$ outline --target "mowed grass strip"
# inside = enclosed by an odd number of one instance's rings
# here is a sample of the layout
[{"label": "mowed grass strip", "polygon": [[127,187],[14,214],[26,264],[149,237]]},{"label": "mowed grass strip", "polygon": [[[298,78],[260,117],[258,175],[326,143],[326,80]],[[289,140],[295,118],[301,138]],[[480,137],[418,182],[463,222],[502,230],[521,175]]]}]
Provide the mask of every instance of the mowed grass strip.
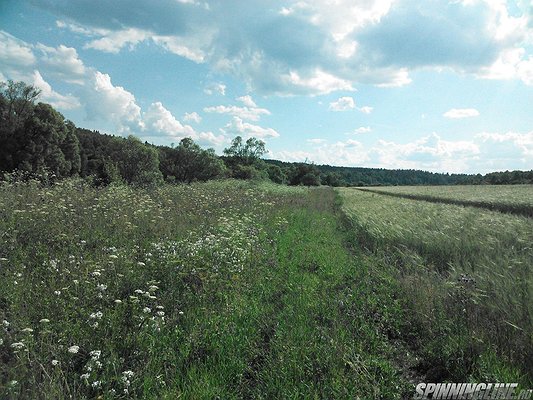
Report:
[{"label": "mowed grass strip", "polygon": [[441,379],[464,379],[467,375],[475,379],[507,379],[531,383],[533,366],[533,304],[531,300],[533,293],[533,221],[529,218],[477,209],[398,198],[351,189],[339,189],[343,199],[343,209],[353,225],[360,245],[382,260],[383,265],[396,271],[397,280],[403,285],[405,295],[416,318],[412,322],[420,337],[419,346],[424,349],[427,363],[419,367],[426,372],[439,365],[440,371],[432,371]]}]

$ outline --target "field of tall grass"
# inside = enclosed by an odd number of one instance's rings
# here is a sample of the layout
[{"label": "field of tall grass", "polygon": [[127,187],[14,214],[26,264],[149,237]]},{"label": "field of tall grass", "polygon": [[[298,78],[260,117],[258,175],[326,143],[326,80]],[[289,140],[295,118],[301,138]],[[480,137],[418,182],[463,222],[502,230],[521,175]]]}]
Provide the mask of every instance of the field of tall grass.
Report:
[{"label": "field of tall grass", "polygon": [[532,259],[533,227],[530,219],[477,209],[427,203],[347,189],[291,187],[258,182],[222,181],[142,189],[121,185],[96,188],[74,178],[47,185],[34,181],[1,183],[0,194],[0,398],[155,399],[331,398],[398,399],[413,396],[415,383],[423,381],[499,381],[531,384],[532,335]]},{"label": "field of tall grass", "polygon": [[[478,208],[433,203],[394,197],[352,189],[340,189],[344,210],[356,232],[358,243],[372,254],[381,258],[383,267],[390,268],[404,288],[403,292],[414,316],[412,321],[417,333],[420,348],[428,366],[439,366],[438,374],[440,379],[472,377],[481,380],[506,379],[531,383],[533,366],[533,222],[530,218],[490,211]],[[452,191],[450,196],[458,196],[467,189],[461,188],[460,192]],[[426,189],[433,193],[442,188]],[[476,194],[471,193],[469,198],[476,198]],[[394,188],[395,193],[404,191]]]},{"label": "field of tall grass", "polygon": [[270,184],[225,181],[141,190],[119,185],[96,189],[79,180],[66,180],[47,187],[36,182],[4,183],[0,187],[0,398],[104,398],[193,399],[210,398],[399,398],[412,391],[402,367],[397,361],[399,349],[389,338],[402,329],[404,317],[395,282],[347,247],[335,207],[336,193],[331,189],[292,188]]},{"label": "field of tall grass", "polygon": [[378,193],[384,193],[395,196],[402,196],[408,198],[453,204],[459,205],[472,206],[533,217],[533,185],[458,185],[456,186],[395,186],[364,189]]}]

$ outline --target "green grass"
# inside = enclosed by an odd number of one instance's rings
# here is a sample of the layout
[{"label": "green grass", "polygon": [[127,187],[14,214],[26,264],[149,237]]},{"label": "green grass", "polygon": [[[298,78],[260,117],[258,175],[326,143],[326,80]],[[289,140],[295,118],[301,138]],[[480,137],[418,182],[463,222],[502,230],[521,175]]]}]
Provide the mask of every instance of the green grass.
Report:
[{"label": "green grass", "polygon": [[392,267],[414,314],[413,327],[418,330],[419,344],[427,365],[420,366],[428,370],[437,364],[441,366],[440,376],[457,379],[468,377],[475,379],[493,378],[530,382],[533,356],[533,273],[531,269],[533,258],[533,221],[529,218],[472,208],[404,199],[351,189],[341,189],[344,210],[353,224],[359,244],[381,259],[385,267]]},{"label": "green grass", "polygon": [[148,192],[119,185],[96,190],[78,181],[65,181],[51,187],[40,187],[36,182],[3,185],[0,189],[1,272],[0,303],[0,397],[5,398],[224,398],[398,398],[411,391],[398,360],[396,341],[404,321],[397,283],[360,254],[350,251],[347,241],[350,233],[344,230],[335,206],[336,194],[330,189],[289,188],[282,186],[225,181],[185,186],[166,186]]},{"label": "green grass", "polygon": [[526,362],[531,352],[531,221],[526,218],[376,195],[347,189],[338,194],[331,188],[310,189],[231,180],[142,190],[121,185],[95,189],[78,180],[69,180],[43,188],[36,182],[3,184],[0,189],[0,398],[36,398],[261,399],[282,398],[321,399],[325,398],[398,399],[413,395],[413,383],[429,380],[528,382]]}]

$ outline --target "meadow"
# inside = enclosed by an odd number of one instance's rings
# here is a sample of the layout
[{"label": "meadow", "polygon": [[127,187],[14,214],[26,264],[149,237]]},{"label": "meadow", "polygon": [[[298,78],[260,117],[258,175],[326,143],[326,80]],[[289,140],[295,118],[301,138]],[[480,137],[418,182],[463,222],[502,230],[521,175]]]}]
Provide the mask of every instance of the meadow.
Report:
[{"label": "meadow", "polygon": [[41,186],[37,181],[5,183],[0,187],[0,267],[2,283],[0,287],[0,398],[172,398],[398,398],[412,389],[396,359],[397,347],[390,342],[387,334],[400,329],[402,309],[394,294],[397,286],[370,264],[349,250],[335,210],[336,194],[331,188],[315,189],[236,181],[215,181],[202,184],[164,186],[144,191],[120,184],[96,189],[79,180],[64,180],[52,186]]},{"label": "meadow", "polygon": [[96,188],[79,179],[67,179],[48,186],[35,181],[1,183],[0,188],[0,398],[153,399],[331,398],[398,399],[413,396],[415,383],[434,379],[496,381],[531,383],[531,286],[532,222],[527,218],[476,209],[399,199],[350,189],[291,187],[262,182],[227,180],[141,189],[119,184]]}]

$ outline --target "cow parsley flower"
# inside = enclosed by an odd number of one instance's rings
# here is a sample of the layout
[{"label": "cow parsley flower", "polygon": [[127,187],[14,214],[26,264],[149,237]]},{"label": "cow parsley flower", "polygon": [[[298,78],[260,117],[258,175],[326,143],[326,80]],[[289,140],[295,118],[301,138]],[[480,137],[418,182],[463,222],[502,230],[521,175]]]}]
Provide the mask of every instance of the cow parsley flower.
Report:
[{"label": "cow parsley flower", "polygon": [[73,354],[77,354],[80,348],[80,347],[76,345],[73,345],[68,348],[68,352]]}]

